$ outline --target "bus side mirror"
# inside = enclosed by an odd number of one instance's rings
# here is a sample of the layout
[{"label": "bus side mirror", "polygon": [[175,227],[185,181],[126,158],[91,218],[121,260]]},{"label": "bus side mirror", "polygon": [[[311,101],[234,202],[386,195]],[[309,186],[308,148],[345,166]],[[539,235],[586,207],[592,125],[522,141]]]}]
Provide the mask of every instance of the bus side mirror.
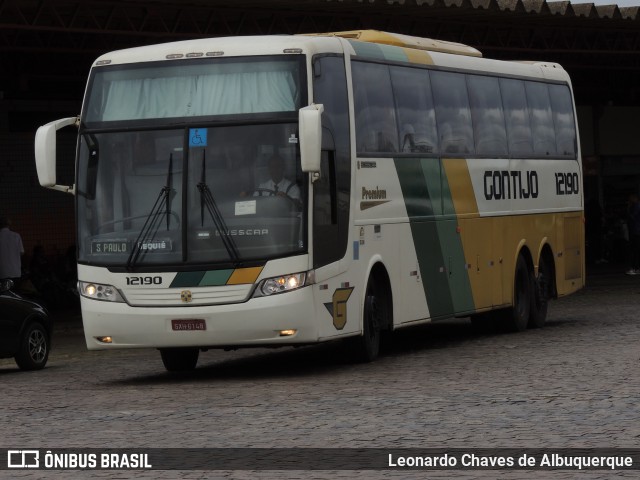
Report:
[{"label": "bus side mirror", "polygon": [[299,128],[300,144],[301,166],[303,172],[311,173],[313,180],[319,178],[320,172],[322,137],[322,121],[321,119],[324,108],[322,104],[313,104],[299,109]]},{"label": "bus side mirror", "polygon": [[56,132],[61,128],[78,123],[79,117],[70,117],[51,122],[38,128],[35,139],[35,154],[37,173],[40,184],[44,187],[69,193],[74,193],[74,188],[56,184]]}]

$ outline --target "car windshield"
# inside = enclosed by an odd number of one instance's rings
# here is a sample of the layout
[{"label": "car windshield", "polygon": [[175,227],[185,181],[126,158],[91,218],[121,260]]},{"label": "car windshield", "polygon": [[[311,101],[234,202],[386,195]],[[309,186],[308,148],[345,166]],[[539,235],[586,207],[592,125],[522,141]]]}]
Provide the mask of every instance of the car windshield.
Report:
[{"label": "car windshield", "polygon": [[263,260],[299,253],[306,251],[305,217],[306,191],[299,166],[296,123],[271,123],[256,125],[230,126],[193,125],[172,129],[140,129],[91,133],[85,130],[80,137],[78,169],[78,217],[79,259],[81,263],[129,267],[180,264],[221,264]]}]

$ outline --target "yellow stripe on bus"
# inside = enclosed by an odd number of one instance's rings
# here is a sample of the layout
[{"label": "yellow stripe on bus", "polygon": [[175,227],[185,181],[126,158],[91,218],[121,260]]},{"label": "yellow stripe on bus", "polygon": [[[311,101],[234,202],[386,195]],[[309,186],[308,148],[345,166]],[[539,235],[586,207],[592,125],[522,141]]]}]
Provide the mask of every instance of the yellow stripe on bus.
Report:
[{"label": "yellow stripe on bus", "polygon": [[433,60],[430,54],[425,51],[407,48],[403,48],[409,62],[413,63],[430,65],[434,64]]},{"label": "yellow stripe on bus", "polygon": [[[475,308],[481,310],[491,307],[494,302],[494,289],[499,290],[500,276],[500,264],[495,261],[493,238],[494,219],[490,218],[480,218],[479,211],[466,159],[443,159],[443,166],[457,220],[457,231],[461,238],[464,259],[468,276]],[[498,297],[503,296],[500,291]]]},{"label": "yellow stripe on bus", "polygon": [[443,159],[442,161],[455,209],[456,215],[475,216],[479,216],[479,211],[468,167],[465,159]]},{"label": "yellow stripe on bus", "polygon": [[231,276],[227,282],[227,285],[232,285],[247,284],[254,283],[262,271],[263,267],[252,267],[250,268],[244,268],[236,269]]}]

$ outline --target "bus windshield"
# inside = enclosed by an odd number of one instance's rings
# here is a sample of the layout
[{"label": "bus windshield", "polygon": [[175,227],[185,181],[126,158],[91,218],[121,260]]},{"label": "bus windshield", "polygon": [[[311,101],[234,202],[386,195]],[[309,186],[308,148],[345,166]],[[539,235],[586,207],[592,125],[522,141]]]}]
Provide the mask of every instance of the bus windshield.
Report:
[{"label": "bus windshield", "polygon": [[295,112],[301,107],[301,88],[304,69],[301,56],[216,58],[180,61],[146,62],[141,64],[108,66],[94,69],[90,80],[86,106],[83,115],[83,123],[89,127],[111,122],[133,122],[143,120],[165,121],[186,118],[286,112]]},{"label": "bus windshield", "polygon": [[304,84],[304,56],[209,58],[99,67],[92,72],[82,117],[78,155],[78,225],[79,259],[81,263],[129,268],[188,264],[192,265],[233,264],[263,261],[306,251],[305,214],[306,192],[300,168],[297,134],[297,112],[303,100]]},{"label": "bus windshield", "polygon": [[79,261],[91,264],[129,267],[188,263],[195,264],[222,264],[255,261],[301,253],[306,250],[305,217],[306,190],[303,186],[298,157],[297,126],[294,122],[278,124],[210,127],[189,127],[177,129],[125,131],[81,134],[79,154],[78,207]]}]

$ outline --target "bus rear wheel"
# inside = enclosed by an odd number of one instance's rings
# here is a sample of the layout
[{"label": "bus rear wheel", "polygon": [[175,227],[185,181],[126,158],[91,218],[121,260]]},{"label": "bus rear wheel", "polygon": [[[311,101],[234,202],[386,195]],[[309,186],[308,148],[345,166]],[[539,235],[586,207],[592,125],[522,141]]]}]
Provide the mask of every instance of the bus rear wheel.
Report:
[{"label": "bus rear wheel", "polygon": [[178,372],[191,371],[195,369],[199,355],[199,349],[195,348],[171,348],[169,349],[160,349],[161,359],[167,371],[172,372]]},{"label": "bus rear wheel", "polygon": [[533,281],[531,272],[524,257],[520,255],[517,260],[514,279],[514,284],[513,305],[504,312],[503,325],[507,331],[516,332],[524,331],[527,327],[529,323],[533,299]]},{"label": "bus rear wheel", "polygon": [[548,307],[548,303],[550,296],[552,272],[550,267],[544,257],[540,257],[538,268],[538,274],[533,283],[533,299],[532,299],[530,316],[528,324],[529,328],[540,328],[545,325]]}]

